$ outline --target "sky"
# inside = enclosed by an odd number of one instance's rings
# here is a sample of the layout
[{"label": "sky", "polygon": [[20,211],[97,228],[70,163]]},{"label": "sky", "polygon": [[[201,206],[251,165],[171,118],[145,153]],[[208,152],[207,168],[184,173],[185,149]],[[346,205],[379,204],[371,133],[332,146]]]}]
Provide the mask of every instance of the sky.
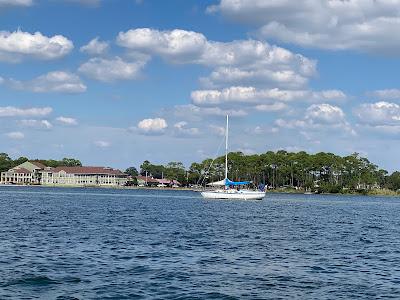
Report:
[{"label": "sky", "polygon": [[79,158],[84,165],[107,166],[124,169],[131,166],[139,167],[145,159],[158,164],[181,160],[185,165],[223,153],[217,150],[223,138],[225,115],[230,115],[230,150],[251,154],[277,150],[317,152],[323,151],[343,155],[359,153],[381,167],[391,171],[400,169],[399,141],[400,133],[400,50],[400,36],[395,32],[400,25],[400,0],[201,0],[0,0],[0,149],[16,159],[21,156],[46,159]]}]

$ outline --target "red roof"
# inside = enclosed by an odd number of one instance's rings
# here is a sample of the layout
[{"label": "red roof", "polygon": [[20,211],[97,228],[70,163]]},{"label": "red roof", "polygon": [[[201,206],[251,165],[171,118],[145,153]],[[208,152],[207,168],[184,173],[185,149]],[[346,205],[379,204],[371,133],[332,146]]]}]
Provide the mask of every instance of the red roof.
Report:
[{"label": "red roof", "polygon": [[[155,183],[168,185],[173,184],[181,185],[180,184],[177,180],[161,179],[156,179],[149,176],[147,178],[147,183]],[[146,181],[146,177],[144,176],[136,176],[136,178],[141,180]]]},{"label": "red roof", "polygon": [[170,184],[171,182],[171,180],[167,179],[157,179],[157,181],[161,184]]},{"label": "red roof", "polygon": [[78,166],[74,167],[64,167],[60,166],[62,167],[53,168],[50,172],[57,173],[61,171],[64,171],[69,174],[94,174],[99,175],[97,174],[106,175],[126,175],[119,170],[105,167],[82,167]]},{"label": "red roof", "polygon": [[16,168],[18,169],[14,169],[12,170],[16,173],[20,173],[28,174],[32,173],[28,170],[24,168]]},{"label": "red roof", "polygon": [[136,176],[137,179],[140,180],[146,181],[147,179],[147,183],[159,183],[159,181],[158,180],[153,178],[149,176],[148,175],[146,180],[146,176]]},{"label": "red roof", "polygon": [[35,161],[29,161],[30,163],[36,166],[41,169],[46,169],[44,168],[48,167],[43,164],[39,162]]}]

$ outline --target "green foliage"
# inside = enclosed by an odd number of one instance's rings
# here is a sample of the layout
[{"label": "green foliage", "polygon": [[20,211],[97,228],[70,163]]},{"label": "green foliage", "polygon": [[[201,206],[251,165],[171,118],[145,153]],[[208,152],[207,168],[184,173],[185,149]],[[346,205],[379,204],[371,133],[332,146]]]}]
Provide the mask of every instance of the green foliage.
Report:
[{"label": "green foliage", "polygon": [[9,154],[4,153],[0,153],[0,171],[3,172],[9,170],[11,167],[12,169],[12,159],[7,155]]},{"label": "green foliage", "polygon": [[[184,165],[180,162],[169,162],[166,166],[160,165],[155,165],[151,163],[146,159],[140,166],[140,173],[143,177],[147,171],[147,175],[159,179],[163,178],[171,180],[176,180],[181,183],[186,184],[186,171]],[[198,173],[196,176],[195,169],[192,169],[194,174],[191,178],[195,179],[199,177]],[[199,171],[200,173],[200,165],[199,167]]]},{"label": "green foliage", "polygon": [[155,178],[161,179],[165,170],[165,167],[161,165],[155,165],[151,164],[148,160],[145,160],[140,167],[140,174],[145,177],[146,171],[148,176],[152,176]]},{"label": "green foliage", "polygon": [[78,166],[82,166],[82,164],[79,160],[71,158],[63,158],[61,161],[62,166],[67,166],[71,167]]},{"label": "green foliage", "polygon": [[32,160],[30,161],[37,162],[38,162],[43,164],[49,167],[50,167],[54,168],[62,165],[61,162],[61,161],[54,160],[50,159],[51,160],[46,160],[34,159],[36,160]]},{"label": "green foliage", "polygon": [[140,175],[139,174],[139,173],[135,167],[130,167],[126,169],[125,172],[127,174],[133,177]]},{"label": "green foliage", "polygon": [[387,185],[389,189],[396,191],[400,190],[400,172],[396,171],[387,178]]},{"label": "green foliage", "polygon": [[82,164],[79,160],[71,158],[64,158],[61,160],[60,161],[51,159],[47,160],[43,160],[37,159],[31,161],[34,161],[39,162],[49,167],[51,167],[55,168],[61,166],[66,166],[71,167],[78,166],[82,166]]},{"label": "green foliage", "polygon": [[343,191],[343,187],[337,184],[333,184],[328,182],[324,182],[317,188],[317,192],[320,193],[342,193]]},{"label": "green foliage", "polygon": [[202,164],[196,163],[192,163],[189,169],[188,174],[188,181],[193,184],[196,184],[200,182],[202,174],[203,174],[203,168]]},{"label": "green foliage", "polygon": [[[271,151],[258,155],[245,155],[240,152],[228,153],[228,177],[234,181],[251,180],[257,185],[262,182],[272,188],[290,187],[317,191],[327,193],[337,193],[345,191],[370,190],[387,186],[392,189],[400,189],[400,173],[387,176],[387,171],[380,169],[367,159],[362,157],[357,153],[342,157],[331,153],[322,152],[314,154],[309,154],[303,151],[295,153],[280,150],[276,152]],[[190,168],[188,178],[191,184],[198,182],[200,177],[205,177],[204,183],[220,180],[224,178],[224,156],[216,158],[211,167],[212,159],[207,159],[200,163],[193,163]]]},{"label": "green foliage", "polygon": [[165,167],[165,175],[164,173],[165,178],[167,178],[171,180],[176,180],[180,182],[181,183],[186,183],[186,173],[184,165],[180,162],[169,162]]},{"label": "green foliage", "polygon": [[134,186],[138,185],[138,182],[136,177],[133,177],[129,179],[128,180],[126,184],[126,186]]},{"label": "green foliage", "polygon": [[[6,171],[23,163],[29,160],[27,157],[20,157],[14,160],[13,160],[5,153],[0,153],[0,172],[2,172]],[[39,162],[49,167],[68,166],[82,166],[82,164],[79,160],[71,158],[65,158],[59,161],[55,160],[42,160],[38,159],[32,160],[31,161],[35,162]]]}]

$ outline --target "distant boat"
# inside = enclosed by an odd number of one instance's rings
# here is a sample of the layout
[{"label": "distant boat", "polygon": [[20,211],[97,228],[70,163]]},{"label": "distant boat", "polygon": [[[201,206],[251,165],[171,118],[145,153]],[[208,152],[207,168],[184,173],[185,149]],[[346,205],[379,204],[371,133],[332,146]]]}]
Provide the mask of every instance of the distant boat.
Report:
[{"label": "distant boat", "polygon": [[245,189],[241,189],[231,188],[232,187],[238,187],[248,185],[252,182],[248,181],[240,182],[235,182],[228,179],[228,142],[229,122],[229,118],[230,117],[226,116],[225,148],[225,179],[215,182],[208,184],[209,186],[220,187],[219,189],[209,191],[205,191],[201,192],[202,198],[211,199],[218,199],[241,200],[260,200],[264,198],[266,194],[264,191],[258,191]]}]

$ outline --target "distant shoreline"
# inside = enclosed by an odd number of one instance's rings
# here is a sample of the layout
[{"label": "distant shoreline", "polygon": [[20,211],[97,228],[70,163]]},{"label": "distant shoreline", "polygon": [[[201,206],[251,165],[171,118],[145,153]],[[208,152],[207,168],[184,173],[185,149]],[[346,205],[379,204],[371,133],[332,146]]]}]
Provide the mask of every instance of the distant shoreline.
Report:
[{"label": "distant shoreline", "polygon": [[[325,192],[321,193],[312,192],[306,195],[353,195],[374,196],[385,196],[396,197],[400,197],[400,191],[398,192],[387,189],[372,189],[374,190],[354,191],[349,191],[351,190],[335,193],[329,193]],[[270,192],[277,193],[296,194],[305,194],[305,190],[287,189],[276,189],[274,190],[270,190],[266,192]]]},{"label": "distant shoreline", "polygon": [[[149,187],[127,186],[89,186],[67,185],[14,185],[0,184],[0,187],[22,187],[45,188],[64,188],[101,189],[126,190],[151,190],[174,191],[189,191],[198,192],[202,190],[192,188],[184,187],[171,188],[167,187]],[[350,192],[332,193],[314,193],[306,194],[310,196],[315,195],[350,195],[377,196],[400,197],[400,192],[397,192],[386,189],[382,189],[380,190],[373,190],[362,192],[358,192],[354,191]],[[288,189],[275,189],[273,190],[266,190],[267,194],[271,193],[288,194],[305,194],[305,191],[304,190]]]},{"label": "distant shoreline", "polygon": [[164,187],[149,187],[127,186],[103,186],[91,185],[87,186],[75,185],[27,185],[5,184],[0,184],[0,187],[4,186],[5,187],[23,187],[44,188],[77,188],[88,189],[92,188],[99,189],[132,190],[169,190],[176,191],[180,190],[193,191],[197,191],[196,189],[183,187],[172,188]]}]

